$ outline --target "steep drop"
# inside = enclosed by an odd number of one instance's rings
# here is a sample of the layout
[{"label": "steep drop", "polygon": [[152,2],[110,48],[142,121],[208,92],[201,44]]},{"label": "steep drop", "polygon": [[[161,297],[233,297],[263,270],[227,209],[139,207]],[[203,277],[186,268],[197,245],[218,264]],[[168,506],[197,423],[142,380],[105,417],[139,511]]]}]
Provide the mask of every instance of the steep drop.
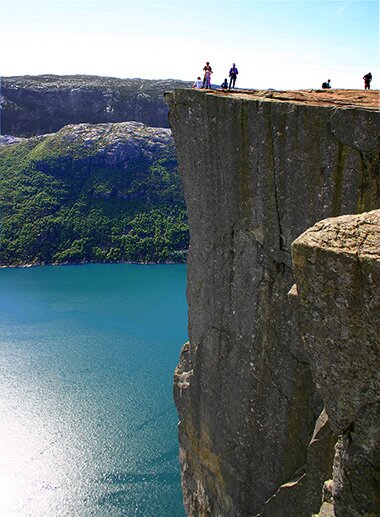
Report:
[{"label": "steep drop", "polygon": [[189,342],[184,348],[175,376],[175,398],[180,417],[179,436],[184,499],[188,515],[199,516],[310,515],[319,511],[323,482],[330,478],[336,438],[322,414],[323,404],[313,383],[308,356],[305,352],[287,295],[294,281],[290,251],[292,241],[306,229],[325,217],[360,212],[380,207],[378,130],[379,110],[353,104],[306,102],[299,97],[291,101],[291,94],[276,100],[274,94],[222,94],[180,90],[166,95],[170,110],[169,116],[184,184],[191,238],[188,265]]}]

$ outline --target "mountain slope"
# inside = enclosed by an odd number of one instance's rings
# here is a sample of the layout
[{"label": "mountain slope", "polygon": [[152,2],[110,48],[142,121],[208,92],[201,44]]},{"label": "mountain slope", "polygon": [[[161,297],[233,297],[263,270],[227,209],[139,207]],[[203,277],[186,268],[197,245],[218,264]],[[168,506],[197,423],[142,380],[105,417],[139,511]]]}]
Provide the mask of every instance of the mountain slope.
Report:
[{"label": "mountain slope", "polygon": [[0,152],[0,265],[61,263],[74,263],[91,261],[184,262],[188,243],[188,231],[186,215],[171,133],[169,129],[151,128],[135,121],[115,124],[83,124],[66,126],[55,134],[31,138],[24,142],[3,148]]},{"label": "mountain slope", "polygon": [[40,76],[27,76],[5,77],[1,79],[1,118],[2,122],[1,133],[19,136],[31,136],[55,132],[67,124],[137,121],[156,127],[168,127],[167,107],[163,100],[163,93],[168,90],[191,85],[183,81],[173,80],[122,79],[106,77],[80,75],[70,76],[42,75]]}]

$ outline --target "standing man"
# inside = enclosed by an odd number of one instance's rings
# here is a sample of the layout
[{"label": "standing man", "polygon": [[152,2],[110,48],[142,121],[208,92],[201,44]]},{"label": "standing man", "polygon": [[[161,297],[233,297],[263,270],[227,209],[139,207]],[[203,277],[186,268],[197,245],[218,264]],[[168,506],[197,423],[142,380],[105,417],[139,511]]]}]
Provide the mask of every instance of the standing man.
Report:
[{"label": "standing man", "polygon": [[363,76],[364,84],[365,91],[366,89],[370,90],[370,83],[372,80],[372,75],[370,72]]},{"label": "standing man", "polygon": [[229,89],[231,89],[231,84],[233,89],[234,87],[235,89],[235,84],[238,72],[238,70],[236,67],[235,63],[233,63],[232,67],[229,72],[230,81],[229,84]]},{"label": "standing man", "polygon": [[203,88],[211,88],[211,75],[213,72],[209,62],[206,62],[206,64],[203,69],[204,73],[203,84]]}]

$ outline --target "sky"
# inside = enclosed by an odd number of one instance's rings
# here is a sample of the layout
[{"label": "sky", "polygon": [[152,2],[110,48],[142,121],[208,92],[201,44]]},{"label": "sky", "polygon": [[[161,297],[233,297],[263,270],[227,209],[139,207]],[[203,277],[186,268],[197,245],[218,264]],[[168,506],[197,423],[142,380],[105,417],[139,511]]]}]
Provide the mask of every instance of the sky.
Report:
[{"label": "sky", "polygon": [[0,0],[0,76],[52,74],[87,74],[125,78],[168,79],[195,80],[208,60],[213,68],[212,82],[219,85],[228,75],[229,69],[235,62],[239,71],[237,86],[243,88],[268,88],[285,89],[318,88],[329,78],[334,88],[363,88],[362,76],[370,71],[373,76],[372,88],[380,88],[379,49],[379,8],[377,0],[232,0],[226,1],[207,0]]}]

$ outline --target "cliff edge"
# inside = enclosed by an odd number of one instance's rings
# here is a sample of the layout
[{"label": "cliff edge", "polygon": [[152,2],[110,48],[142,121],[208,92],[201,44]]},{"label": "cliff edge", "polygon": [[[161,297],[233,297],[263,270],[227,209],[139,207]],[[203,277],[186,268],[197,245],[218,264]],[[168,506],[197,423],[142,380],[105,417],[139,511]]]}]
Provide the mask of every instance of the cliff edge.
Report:
[{"label": "cliff edge", "polygon": [[185,191],[191,237],[188,265],[189,343],[184,346],[175,375],[175,398],[180,417],[179,432],[181,469],[186,512],[192,516],[308,516],[320,510],[323,483],[333,477],[332,467],[339,428],[331,424],[323,395],[318,391],[312,375],[314,368],[297,324],[297,312],[287,296],[294,281],[290,244],[303,232],[318,221],[327,217],[363,212],[380,207],[379,140],[380,113],[377,107],[378,93],[372,91],[367,101],[350,97],[348,92],[329,92],[319,99],[316,92],[243,92],[232,93],[179,90],[165,96],[171,110],[169,114]]}]

